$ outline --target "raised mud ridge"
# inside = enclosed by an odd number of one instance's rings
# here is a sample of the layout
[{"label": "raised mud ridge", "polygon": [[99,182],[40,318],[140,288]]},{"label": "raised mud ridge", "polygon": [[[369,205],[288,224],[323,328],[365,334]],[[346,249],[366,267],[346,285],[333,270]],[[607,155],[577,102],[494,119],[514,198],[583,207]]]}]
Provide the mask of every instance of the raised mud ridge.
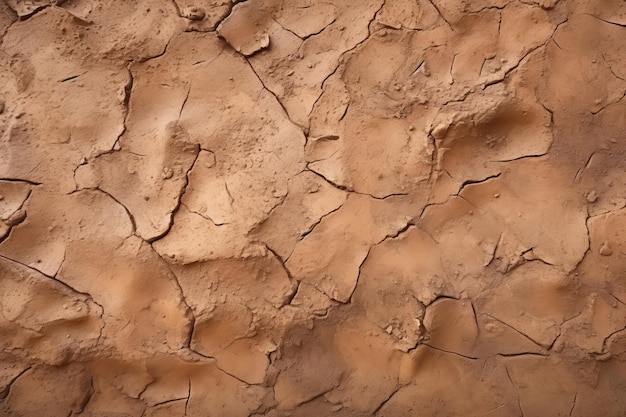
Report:
[{"label": "raised mud ridge", "polygon": [[623,416],[626,409],[626,41],[626,2],[619,0],[333,0],[326,2],[307,0],[3,0],[0,9],[0,416],[14,417],[100,416],[104,417],[405,416]]}]

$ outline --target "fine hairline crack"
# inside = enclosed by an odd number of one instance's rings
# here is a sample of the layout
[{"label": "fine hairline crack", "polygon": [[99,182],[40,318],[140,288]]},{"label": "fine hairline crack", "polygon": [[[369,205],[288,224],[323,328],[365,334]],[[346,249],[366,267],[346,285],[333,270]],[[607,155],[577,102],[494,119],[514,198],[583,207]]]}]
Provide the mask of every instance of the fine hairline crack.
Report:
[{"label": "fine hairline crack", "polygon": [[331,180],[319,172],[310,167],[308,163],[304,171],[307,171],[312,173],[324,180],[327,183],[333,187],[341,191],[366,196],[372,198],[376,200],[385,200],[394,197],[404,196],[408,196],[410,193],[400,192],[392,193],[381,196],[377,196],[373,194],[355,190],[353,187],[350,187],[339,184]]}]

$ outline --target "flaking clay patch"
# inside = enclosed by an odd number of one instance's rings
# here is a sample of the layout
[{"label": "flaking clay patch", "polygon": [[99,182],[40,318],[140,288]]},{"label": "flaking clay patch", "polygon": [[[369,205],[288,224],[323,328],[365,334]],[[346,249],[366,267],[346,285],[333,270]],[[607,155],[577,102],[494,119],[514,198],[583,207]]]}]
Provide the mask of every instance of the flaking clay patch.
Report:
[{"label": "flaking clay patch", "polygon": [[623,2],[591,0],[458,1],[448,0],[246,0],[110,0],[6,0],[0,8],[0,417],[122,416],[257,417],[362,416],[624,416],[626,378],[626,140],[626,55],[623,41],[626,11]]}]

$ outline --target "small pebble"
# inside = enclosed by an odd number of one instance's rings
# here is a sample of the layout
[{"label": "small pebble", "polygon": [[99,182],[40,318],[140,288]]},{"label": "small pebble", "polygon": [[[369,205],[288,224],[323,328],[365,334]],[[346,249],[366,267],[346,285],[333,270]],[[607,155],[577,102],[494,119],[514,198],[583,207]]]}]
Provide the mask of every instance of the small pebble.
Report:
[{"label": "small pebble", "polygon": [[184,17],[190,20],[195,21],[199,21],[204,19],[206,15],[206,14],[203,9],[196,7],[191,7],[184,11],[183,16]]},{"label": "small pebble", "polygon": [[613,252],[612,251],[608,243],[608,242],[605,241],[602,245],[599,252],[601,256],[611,256]]},{"label": "small pebble", "polygon": [[162,171],[161,175],[164,180],[169,179],[173,177],[173,171],[172,169],[168,167],[164,167]]},{"label": "small pebble", "polygon": [[500,194],[498,193],[496,193],[494,194],[493,195],[494,198],[499,198],[500,196]]},{"label": "small pebble", "polygon": [[598,197],[596,192],[594,190],[587,194],[586,198],[589,203],[593,203],[596,202]]}]

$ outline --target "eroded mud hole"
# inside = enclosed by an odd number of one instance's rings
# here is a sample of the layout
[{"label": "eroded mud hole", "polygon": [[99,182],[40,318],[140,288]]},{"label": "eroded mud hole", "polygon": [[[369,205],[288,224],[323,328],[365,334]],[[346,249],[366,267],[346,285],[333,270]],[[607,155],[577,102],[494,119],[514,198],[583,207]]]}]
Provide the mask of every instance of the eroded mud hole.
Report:
[{"label": "eroded mud hole", "polygon": [[626,407],[623,390],[626,379],[626,141],[626,2],[615,0],[475,1],[423,0],[313,1],[307,0],[33,1],[0,1],[0,414],[4,416],[412,416],[416,415],[535,416],[622,416]]}]

